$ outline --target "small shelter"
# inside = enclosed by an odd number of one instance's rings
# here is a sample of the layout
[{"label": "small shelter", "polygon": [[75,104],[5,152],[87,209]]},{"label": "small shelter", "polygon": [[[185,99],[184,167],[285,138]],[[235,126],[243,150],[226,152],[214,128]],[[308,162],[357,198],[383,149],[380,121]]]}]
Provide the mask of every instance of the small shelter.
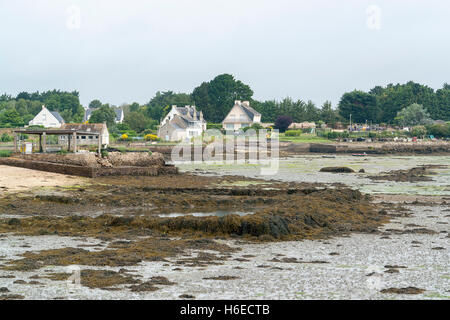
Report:
[{"label": "small shelter", "polygon": [[83,136],[89,135],[97,137],[98,143],[98,153],[101,154],[102,142],[102,132],[90,132],[81,130],[69,129],[22,129],[14,131],[14,146],[16,154],[19,150],[18,134],[29,135],[39,135],[39,152],[46,153],[46,142],[47,136],[53,135],[62,136],[67,136],[68,150],[69,151],[77,152],[77,140],[79,136]]}]

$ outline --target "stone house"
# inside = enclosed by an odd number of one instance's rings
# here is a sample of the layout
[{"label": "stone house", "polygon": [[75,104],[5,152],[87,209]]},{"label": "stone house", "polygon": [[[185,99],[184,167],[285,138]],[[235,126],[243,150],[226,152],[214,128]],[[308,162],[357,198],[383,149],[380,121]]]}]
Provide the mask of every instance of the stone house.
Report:
[{"label": "stone house", "polygon": [[175,141],[188,140],[193,137],[200,136],[206,129],[206,122],[201,111],[197,111],[195,106],[178,107],[174,105],[170,111],[161,122],[158,131],[158,137],[166,141]]},{"label": "stone house", "polygon": [[[77,135],[77,146],[88,145],[99,145],[98,137],[98,133],[101,133],[101,146],[109,146],[109,134],[108,129],[106,123],[91,123],[86,124],[68,123],[70,124],[65,124],[60,128],[63,130],[76,130],[86,132],[91,132],[96,134],[90,135],[89,134],[83,135]],[[68,145],[68,139],[71,139],[66,135],[61,135],[58,139],[58,145]]]}]

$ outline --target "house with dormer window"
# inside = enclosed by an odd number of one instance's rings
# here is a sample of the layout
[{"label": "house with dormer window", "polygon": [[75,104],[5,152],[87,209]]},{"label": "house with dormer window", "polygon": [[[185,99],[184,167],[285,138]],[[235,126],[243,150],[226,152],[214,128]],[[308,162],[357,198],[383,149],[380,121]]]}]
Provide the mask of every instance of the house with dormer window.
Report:
[{"label": "house with dormer window", "polygon": [[166,141],[177,141],[188,140],[193,137],[200,136],[206,129],[206,122],[201,111],[197,111],[195,106],[178,107],[174,105],[169,113],[162,120],[158,130],[158,137]]}]

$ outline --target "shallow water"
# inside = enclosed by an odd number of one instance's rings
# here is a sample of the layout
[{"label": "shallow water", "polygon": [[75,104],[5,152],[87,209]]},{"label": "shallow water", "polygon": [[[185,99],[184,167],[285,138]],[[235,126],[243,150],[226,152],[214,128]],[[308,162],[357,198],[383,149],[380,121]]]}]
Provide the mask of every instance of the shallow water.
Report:
[{"label": "shallow water", "polygon": [[226,211],[214,211],[216,212],[211,212],[203,213],[205,212],[191,213],[174,213],[160,214],[157,216],[164,218],[171,218],[184,216],[205,217],[212,216],[223,217],[229,215],[233,215],[231,214],[242,216],[254,214],[254,212],[246,212]]},{"label": "shallow water", "polygon": [[[262,175],[261,170],[262,166],[253,164],[192,164],[188,163],[179,165],[180,172],[193,172],[197,174],[214,175],[238,175],[269,180],[273,179],[282,181],[318,183],[341,183],[366,193],[433,195],[450,195],[450,167],[431,170],[438,174],[429,176],[434,180],[416,183],[384,181],[373,181],[367,177],[388,171],[408,169],[423,165],[450,165],[450,156],[370,156],[361,158],[348,155],[338,155],[334,158],[324,158],[320,155],[300,155],[292,157],[279,159],[279,169],[275,175]],[[345,166],[353,169],[356,173],[336,173],[318,172],[321,168],[331,166]],[[358,173],[359,169],[364,169],[366,173]]]}]

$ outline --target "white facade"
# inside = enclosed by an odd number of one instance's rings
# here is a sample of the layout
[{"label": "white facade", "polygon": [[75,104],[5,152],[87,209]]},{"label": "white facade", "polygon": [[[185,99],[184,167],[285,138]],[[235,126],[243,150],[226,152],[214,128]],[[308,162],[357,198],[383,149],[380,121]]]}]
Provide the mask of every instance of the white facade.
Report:
[{"label": "white facade", "polygon": [[46,128],[60,128],[64,123],[64,119],[60,116],[58,112],[52,112],[48,110],[45,106],[42,106],[42,110],[29,122],[29,126],[38,125],[43,126]]},{"label": "white facade", "polygon": [[255,123],[261,123],[261,114],[257,112],[257,111],[250,107],[249,101],[242,101],[236,100],[233,107],[225,118],[222,123],[223,129],[230,131],[236,131],[252,125]]},{"label": "white facade", "polygon": [[206,129],[206,122],[203,117],[203,113],[197,111],[195,106],[188,106],[182,107],[172,106],[171,110],[161,122],[158,132],[158,137],[164,140],[169,141],[189,140],[193,137],[200,136]]}]

